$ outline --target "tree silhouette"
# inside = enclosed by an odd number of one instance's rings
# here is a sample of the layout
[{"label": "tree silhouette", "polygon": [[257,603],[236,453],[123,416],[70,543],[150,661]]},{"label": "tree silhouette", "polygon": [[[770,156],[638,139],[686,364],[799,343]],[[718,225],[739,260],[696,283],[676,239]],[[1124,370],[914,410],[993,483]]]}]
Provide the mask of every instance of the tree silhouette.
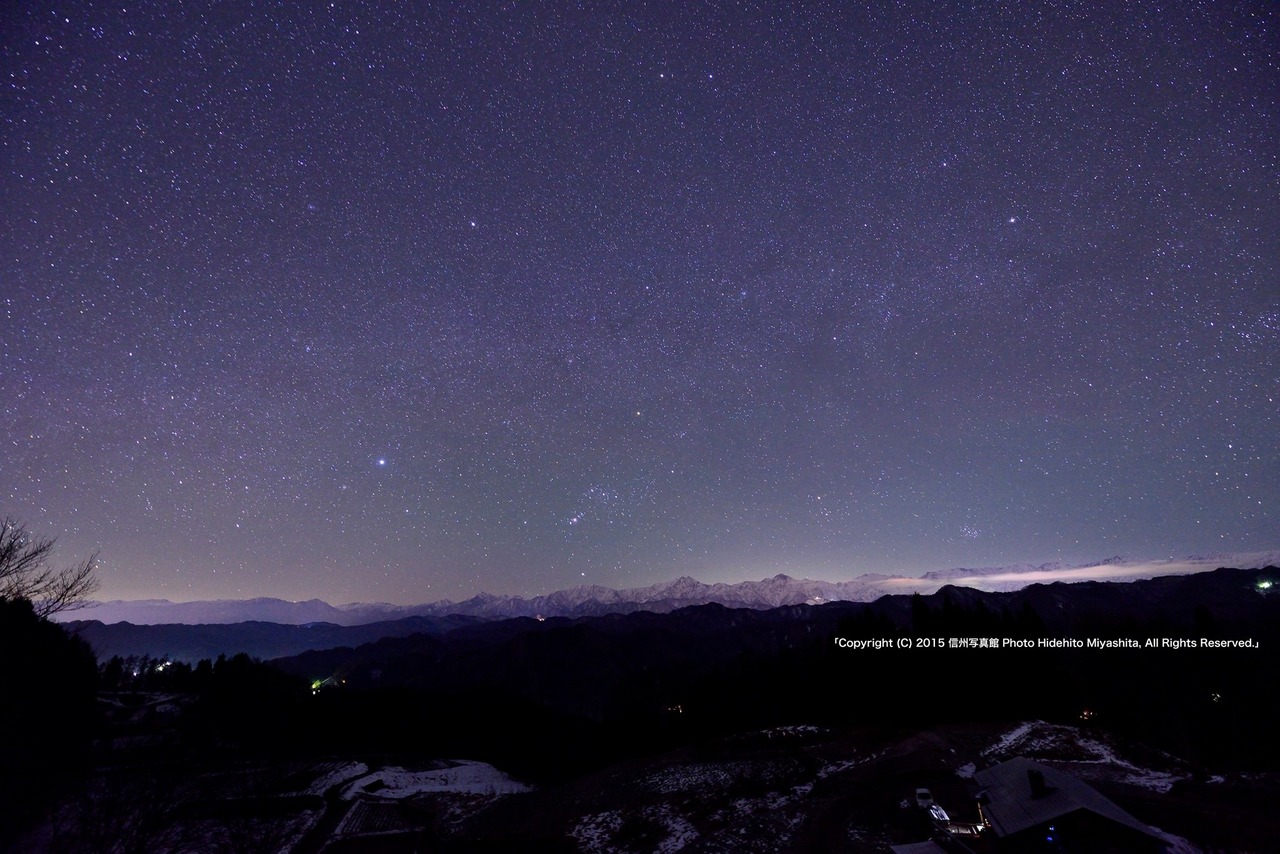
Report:
[{"label": "tree silhouette", "polygon": [[97,558],[96,553],[80,563],[57,569],[49,565],[56,540],[33,537],[22,524],[11,518],[5,518],[0,524],[0,601],[29,600],[37,616],[46,617],[62,611],[80,608],[88,604],[88,597],[97,589],[98,581],[94,574]]},{"label": "tree silhouette", "polygon": [[35,822],[87,769],[96,716],[95,699],[97,668],[95,658],[87,643],[35,613],[29,600],[0,600],[0,799],[6,818],[0,825],[0,850],[9,850],[27,823]]}]

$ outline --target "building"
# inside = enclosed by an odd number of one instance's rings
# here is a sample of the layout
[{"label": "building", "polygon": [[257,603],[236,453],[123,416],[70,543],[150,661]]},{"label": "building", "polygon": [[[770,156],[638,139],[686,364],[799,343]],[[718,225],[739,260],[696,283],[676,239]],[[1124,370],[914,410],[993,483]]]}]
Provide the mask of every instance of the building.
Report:
[{"label": "building", "polygon": [[1028,759],[1019,757],[975,773],[980,809],[999,852],[1052,852],[1059,854],[1161,854],[1166,850],[1165,842],[1153,829],[1142,823],[1078,778]]}]

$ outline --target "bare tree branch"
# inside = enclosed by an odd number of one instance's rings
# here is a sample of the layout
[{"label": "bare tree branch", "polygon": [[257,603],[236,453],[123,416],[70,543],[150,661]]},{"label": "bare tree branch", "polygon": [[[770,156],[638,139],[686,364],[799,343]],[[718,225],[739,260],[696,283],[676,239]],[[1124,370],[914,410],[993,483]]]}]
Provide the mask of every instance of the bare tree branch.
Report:
[{"label": "bare tree branch", "polygon": [[82,562],[58,570],[48,565],[57,540],[32,537],[22,524],[11,518],[5,518],[0,523],[0,600],[25,599],[31,601],[37,614],[44,617],[63,611],[84,607],[98,586],[98,579],[94,573],[97,563],[97,552]]}]

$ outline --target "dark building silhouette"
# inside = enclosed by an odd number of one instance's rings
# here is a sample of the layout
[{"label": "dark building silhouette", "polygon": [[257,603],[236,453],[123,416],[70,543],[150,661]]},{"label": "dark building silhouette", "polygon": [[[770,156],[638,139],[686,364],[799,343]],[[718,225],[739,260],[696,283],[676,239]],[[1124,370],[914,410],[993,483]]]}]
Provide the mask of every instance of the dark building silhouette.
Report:
[{"label": "dark building silhouette", "polygon": [[1158,854],[1166,850],[1165,842],[1157,833],[1078,778],[1028,759],[1019,757],[978,772],[973,776],[979,791],[979,804],[996,842],[996,850],[1003,852],[1054,852],[1058,854]]}]

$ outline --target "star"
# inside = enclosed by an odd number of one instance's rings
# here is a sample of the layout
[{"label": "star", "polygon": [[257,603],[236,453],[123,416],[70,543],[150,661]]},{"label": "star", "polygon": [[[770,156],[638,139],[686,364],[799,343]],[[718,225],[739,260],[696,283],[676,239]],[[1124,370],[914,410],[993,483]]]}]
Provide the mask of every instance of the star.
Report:
[{"label": "star", "polygon": [[747,3],[711,20],[696,3],[673,17],[660,3],[579,17],[569,43],[556,13],[534,3],[514,20],[474,4],[451,4],[447,15],[398,15],[369,0],[218,18],[181,4],[145,4],[67,24],[45,0],[34,0],[21,37],[5,49],[15,97],[0,185],[13,226],[0,230],[0,343],[4,347],[0,505],[69,552],[99,553],[113,565],[102,598],[267,596],[392,601],[559,589],[599,566],[598,584],[654,584],[684,575],[730,581],[801,567],[829,578],[1054,560],[1280,549],[1280,479],[1274,476],[1276,357],[1280,346],[1273,114],[1253,103],[1280,88],[1272,30],[1245,39],[1234,6],[1207,3],[1158,21],[1140,7],[1121,23],[1105,4],[1007,4],[996,41],[989,18],[953,15],[944,4],[871,4],[856,16],[834,3],[794,21]]}]

